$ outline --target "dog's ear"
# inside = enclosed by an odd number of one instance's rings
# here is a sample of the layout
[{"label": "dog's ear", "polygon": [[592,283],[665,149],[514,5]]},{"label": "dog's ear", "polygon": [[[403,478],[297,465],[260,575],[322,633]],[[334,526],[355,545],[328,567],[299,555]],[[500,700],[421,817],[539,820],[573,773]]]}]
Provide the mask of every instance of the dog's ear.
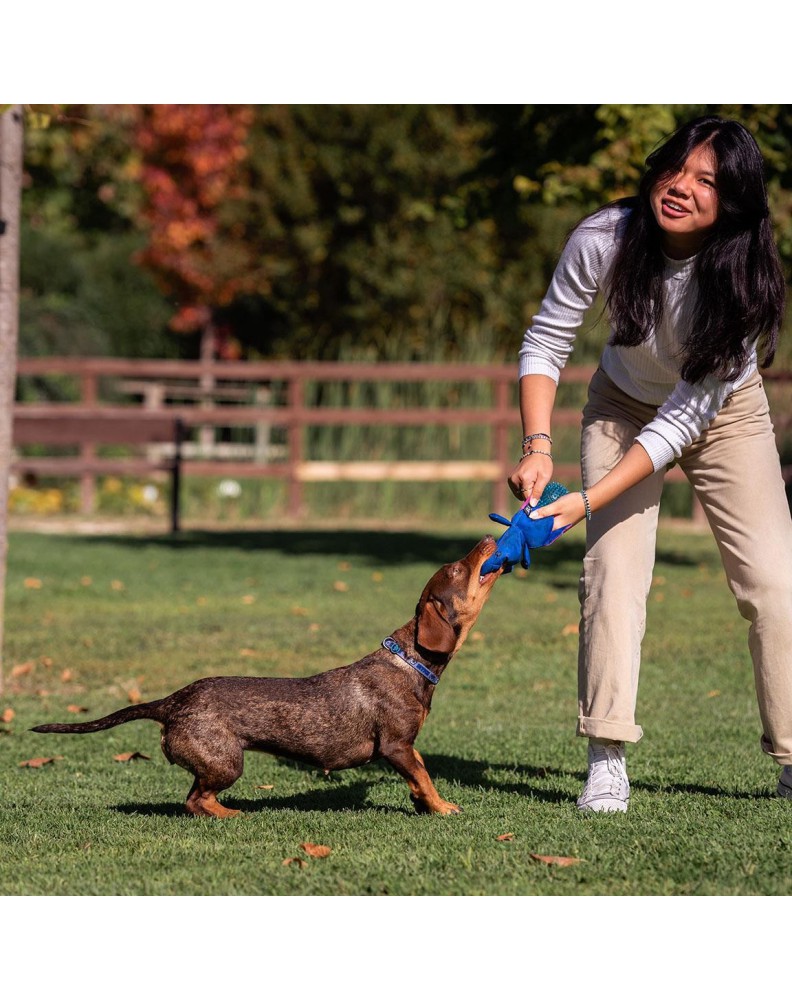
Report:
[{"label": "dog's ear", "polygon": [[446,608],[442,601],[438,598],[431,596],[417,610],[417,644],[430,651],[445,654],[452,653],[455,649],[457,637],[455,630],[448,618]]}]

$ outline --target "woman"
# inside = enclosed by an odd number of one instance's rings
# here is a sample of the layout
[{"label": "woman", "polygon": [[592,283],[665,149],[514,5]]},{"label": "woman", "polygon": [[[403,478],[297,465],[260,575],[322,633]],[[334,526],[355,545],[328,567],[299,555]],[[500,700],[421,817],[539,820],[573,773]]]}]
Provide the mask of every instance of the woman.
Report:
[{"label": "woman", "polygon": [[578,734],[589,738],[589,772],[577,807],[587,811],[626,811],[630,797],[623,745],[642,738],[635,714],[639,666],[664,472],[675,460],[686,473],[707,516],[741,614],[750,622],[749,641],[763,730],[762,747],[782,768],[777,793],[792,799],[792,524],[758,365],[772,362],[782,317],[785,285],[771,229],[761,154],[751,134],[737,122],[707,116],[686,124],[649,157],[637,198],[611,204],[580,223],[569,238],[547,294],[520,350],[520,397],[525,452],[508,480],[517,499],[534,501],[552,476],[551,419],[559,373],[571,352],[576,332],[598,291],[605,295],[612,332],[591,385],[582,424],[582,489],[532,513],[531,517],[554,516],[554,528],[570,527],[587,518],[586,553],[580,583],[581,606]]}]

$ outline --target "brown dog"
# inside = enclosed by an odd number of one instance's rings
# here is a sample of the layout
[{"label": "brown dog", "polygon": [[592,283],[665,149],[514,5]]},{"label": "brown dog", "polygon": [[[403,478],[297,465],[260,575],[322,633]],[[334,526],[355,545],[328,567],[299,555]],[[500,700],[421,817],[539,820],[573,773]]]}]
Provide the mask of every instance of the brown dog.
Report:
[{"label": "brown dog", "polygon": [[443,566],[433,575],[422,592],[414,617],[384,640],[381,647],[356,662],[306,678],[211,677],[199,680],[160,700],[128,707],[96,721],[76,724],[51,724],[34,727],[34,732],[83,734],[103,730],[137,719],[152,719],[162,726],[161,747],[166,758],[195,776],[185,808],[194,815],[225,817],[238,814],[217,802],[217,794],[231,786],[242,775],[244,750],[256,750],[302,761],[328,771],[355,767],[379,758],[388,761],[406,780],[417,812],[459,813],[459,807],[440,798],[419,755],[413,745],[429,711],[437,680],[472,628],[501,570],[481,577],[481,567],[497,546],[489,534],[463,560]]}]

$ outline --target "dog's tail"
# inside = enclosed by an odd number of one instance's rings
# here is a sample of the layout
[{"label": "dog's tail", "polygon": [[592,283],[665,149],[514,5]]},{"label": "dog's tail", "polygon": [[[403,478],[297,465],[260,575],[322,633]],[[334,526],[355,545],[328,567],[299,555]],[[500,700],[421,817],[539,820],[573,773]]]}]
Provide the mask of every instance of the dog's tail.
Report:
[{"label": "dog's tail", "polygon": [[31,731],[41,733],[54,733],[85,734],[108,729],[138,719],[150,719],[162,723],[166,718],[165,705],[167,699],[161,699],[157,701],[126,707],[100,719],[82,723],[53,723],[33,727]]}]

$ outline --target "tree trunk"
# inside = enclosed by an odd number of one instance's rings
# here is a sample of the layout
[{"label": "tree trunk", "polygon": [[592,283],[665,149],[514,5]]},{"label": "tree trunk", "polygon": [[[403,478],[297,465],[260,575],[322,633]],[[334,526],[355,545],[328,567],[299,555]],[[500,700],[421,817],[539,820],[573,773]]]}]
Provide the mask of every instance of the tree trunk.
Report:
[{"label": "tree trunk", "polygon": [[21,105],[12,105],[0,118],[0,696],[3,692],[4,663],[3,654],[6,568],[8,539],[8,501],[10,468],[12,451],[13,407],[15,395],[18,328],[19,254],[20,205],[23,156],[23,114]]}]

